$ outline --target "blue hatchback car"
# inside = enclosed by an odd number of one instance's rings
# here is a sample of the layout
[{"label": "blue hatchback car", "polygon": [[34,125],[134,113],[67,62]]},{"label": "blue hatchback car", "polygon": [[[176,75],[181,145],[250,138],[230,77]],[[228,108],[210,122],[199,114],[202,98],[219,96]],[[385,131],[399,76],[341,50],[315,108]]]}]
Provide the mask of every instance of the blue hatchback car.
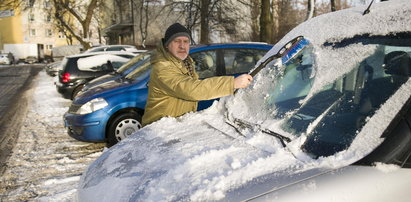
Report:
[{"label": "blue hatchback car", "polygon": [[[121,77],[111,77],[103,82],[92,86],[77,96],[73,101],[68,111],[64,115],[64,122],[70,136],[80,141],[95,142],[107,142],[108,146],[112,146],[141,128],[141,118],[144,112],[148,90],[147,86],[149,79],[151,67],[150,56],[137,60],[134,66],[129,64],[134,70],[127,74]],[[194,59],[197,72],[200,78],[206,78],[214,76],[231,75],[238,75],[242,73],[246,73],[255,66],[256,62],[268,52],[272,47],[272,45],[257,43],[235,43],[229,44],[198,45],[190,48],[190,56]],[[204,109],[211,105],[213,101],[203,101],[199,103],[198,111]]]}]

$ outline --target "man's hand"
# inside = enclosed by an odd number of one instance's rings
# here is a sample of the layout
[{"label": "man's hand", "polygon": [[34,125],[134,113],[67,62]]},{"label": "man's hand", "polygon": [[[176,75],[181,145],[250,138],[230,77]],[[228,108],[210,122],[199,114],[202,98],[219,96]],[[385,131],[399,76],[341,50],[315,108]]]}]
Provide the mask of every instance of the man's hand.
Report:
[{"label": "man's hand", "polygon": [[245,88],[249,86],[253,79],[251,75],[247,74],[243,74],[239,76],[234,79],[234,88],[237,89],[241,88]]}]

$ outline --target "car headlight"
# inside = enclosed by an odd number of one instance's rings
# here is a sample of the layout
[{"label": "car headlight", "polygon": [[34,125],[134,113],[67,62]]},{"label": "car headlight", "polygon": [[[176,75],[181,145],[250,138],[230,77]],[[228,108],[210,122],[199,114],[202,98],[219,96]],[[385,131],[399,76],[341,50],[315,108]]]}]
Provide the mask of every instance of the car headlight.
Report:
[{"label": "car headlight", "polygon": [[76,114],[82,114],[80,115],[91,113],[100,109],[104,108],[104,107],[108,106],[108,103],[102,98],[96,98],[88,102],[83,105],[77,110]]}]

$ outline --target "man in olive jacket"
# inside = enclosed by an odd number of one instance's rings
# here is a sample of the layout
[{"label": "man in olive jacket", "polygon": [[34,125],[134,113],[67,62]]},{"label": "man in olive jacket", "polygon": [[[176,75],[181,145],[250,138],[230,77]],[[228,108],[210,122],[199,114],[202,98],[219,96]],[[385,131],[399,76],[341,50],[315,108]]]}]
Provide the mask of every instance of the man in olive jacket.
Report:
[{"label": "man in olive jacket", "polygon": [[147,101],[144,114],[142,120],[142,124],[146,125],[165,117],[177,117],[189,112],[196,111],[198,101],[213,99],[233,94],[235,89],[248,87],[253,78],[247,74],[243,74],[236,78],[232,76],[223,76],[208,78],[200,81],[195,70],[192,58],[189,56],[190,40],[191,40],[190,33],[185,27],[176,22],[167,29],[165,35],[153,56],[151,62],[153,66],[150,76]]}]

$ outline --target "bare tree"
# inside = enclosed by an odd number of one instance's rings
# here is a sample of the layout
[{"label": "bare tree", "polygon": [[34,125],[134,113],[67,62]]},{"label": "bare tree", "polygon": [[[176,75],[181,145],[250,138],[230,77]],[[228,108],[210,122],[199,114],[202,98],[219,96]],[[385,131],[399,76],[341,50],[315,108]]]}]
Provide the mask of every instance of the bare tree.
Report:
[{"label": "bare tree", "polygon": [[260,41],[270,43],[272,43],[272,38],[273,16],[271,12],[271,7],[270,0],[261,0],[261,6],[260,25]]},{"label": "bare tree", "polygon": [[13,9],[13,10],[17,8],[24,8],[23,4],[25,3],[24,1],[20,0],[1,0],[0,3],[0,9],[3,10],[9,10]]},{"label": "bare tree", "polygon": [[[54,17],[55,19],[67,33],[66,36],[69,35],[73,37],[77,40],[83,45],[84,49],[87,49],[91,47],[89,36],[90,34],[90,27],[91,23],[99,4],[102,4],[102,0],[90,0],[88,5],[75,4],[76,2],[68,0],[51,0],[54,8]],[[80,30],[77,29],[76,24],[73,20],[76,20],[77,23],[80,24],[81,28]],[[81,8],[85,8],[84,10]]]},{"label": "bare tree", "polygon": [[140,13],[139,20],[139,28],[141,36],[141,43],[144,48],[146,47],[145,42],[147,37],[149,20],[149,13],[148,2],[145,3],[145,1],[140,1],[140,10],[139,15]]},{"label": "bare tree", "polygon": [[[65,34],[69,44],[71,44],[74,39],[78,40],[83,46],[87,50],[90,46],[90,39],[89,37],[91,33],[90,28],[93,19],[97,19],[98,15],[96,15],[99,7],[104,6],[104,0],[92,0],[88,1],[89,3],[85,5],[84,2],[79,3],[79,1],[71,0],[51,0],[52,5],[53,9],[48,10],[53,17],[53,22],[55,22],[55,26],[61,33]],[[25,10],[31,7],[36,1],[32,0],[27,1],[25,0],[2,0],[0,3],[0,8],[16,9],[18,8],[22,10]]]},{"label": "bare tree", "polygon": [[[314,17],[315,7],[315,5],[316,1],[314,0],[308,0],[307,9],[307,13],[306,20],[310,19],[310,18]],[[333,1],[335,0],[330,0]]]},{"label": "bare tree", "polygon": [[335,0],[330,0],[331,7],[331,11],[333,12],[337,10],[336,8],[336,4]]},{"label": "bare tree", "polygon": [[200,3],[200,11],[201,15],[200,20],[200,43],[205,44],[209,43],[209,31],[210,33],[209,26],[209,16],[210,12],[211,0],[201,0]]}]

